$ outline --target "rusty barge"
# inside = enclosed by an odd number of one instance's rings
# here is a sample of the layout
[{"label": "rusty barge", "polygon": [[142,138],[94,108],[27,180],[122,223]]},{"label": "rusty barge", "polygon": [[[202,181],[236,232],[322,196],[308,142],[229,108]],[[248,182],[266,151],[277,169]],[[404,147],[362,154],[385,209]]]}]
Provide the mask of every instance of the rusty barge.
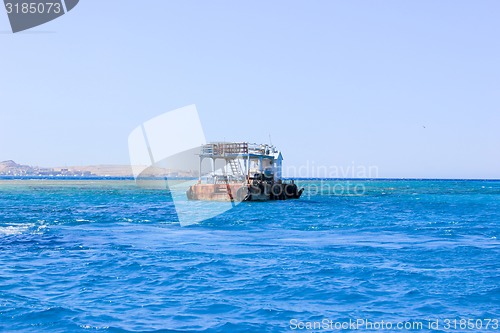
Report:
[{"label": "rusty barge", "polygon": [[[283,158],[281,152],[271,145],[265,144],[253,144],[246,142],[214,142],[202,146],[199,155],[199,178],[197,183],[189,187],[186,194],[189,200],[223,201],[259,201],[276,200],[299,199],[304,189],[299,189],[292,179],[288,182],[282,180],[282,162]],[[202,166],[210,160],[209,173],[202,173]]]}]

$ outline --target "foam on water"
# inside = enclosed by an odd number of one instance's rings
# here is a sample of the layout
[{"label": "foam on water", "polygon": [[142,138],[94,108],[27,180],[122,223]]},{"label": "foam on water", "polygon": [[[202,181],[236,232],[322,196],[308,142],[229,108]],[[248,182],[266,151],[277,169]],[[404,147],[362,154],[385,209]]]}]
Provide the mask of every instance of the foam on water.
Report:
[{"label": "foam on water", "polygon": [[20,234],[27,231],[29,228],[29,226],[25,225],[20,225],[16,226],[10,225],[8,226],[6,226],[0,227],[0,234],[7,235],[15,235]]}]

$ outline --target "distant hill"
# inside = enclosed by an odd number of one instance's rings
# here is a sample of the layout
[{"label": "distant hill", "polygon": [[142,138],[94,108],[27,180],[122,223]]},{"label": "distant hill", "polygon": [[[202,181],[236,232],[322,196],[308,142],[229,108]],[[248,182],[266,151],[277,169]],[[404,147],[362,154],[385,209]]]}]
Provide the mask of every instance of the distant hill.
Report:
[{"label": "distant hill", "polygon": [[7,161],[0,162],[0,171],[6,169],[6,168],[17,167],[22,166],[18,164],[11,160],[9,160]]},{"label": "distant hill", "polygon": [[17,175],[30,174],[34,172],[38,169],[41,169],[39,168],[34,168],[30,166],[26,165],[17,164],[17,163],[11,160],[6,161],[0,162],[0,175]]}]

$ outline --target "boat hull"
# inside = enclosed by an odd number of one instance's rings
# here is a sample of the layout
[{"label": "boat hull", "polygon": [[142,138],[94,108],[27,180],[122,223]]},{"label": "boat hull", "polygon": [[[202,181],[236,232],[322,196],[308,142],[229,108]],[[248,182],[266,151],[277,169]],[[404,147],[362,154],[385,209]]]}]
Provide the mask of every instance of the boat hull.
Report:
[{"label": "boat hull", "polygon": [[293,184],[271,183],[262,183],[250,185],[242,183],[210,184],[203,184],[199,183],[190,187],[186,193],[189,200],[216,201],[261,201],[278,200],[299,199],[304,189],[298,189],[297,185]]}]

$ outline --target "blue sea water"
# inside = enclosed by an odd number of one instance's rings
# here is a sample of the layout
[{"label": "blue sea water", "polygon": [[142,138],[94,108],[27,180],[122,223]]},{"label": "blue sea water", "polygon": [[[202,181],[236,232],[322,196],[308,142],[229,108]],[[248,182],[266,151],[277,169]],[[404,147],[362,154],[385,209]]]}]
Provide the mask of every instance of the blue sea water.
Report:
[{"label": "blue sea water", "polygon": [[[0,184],[0,332],[265,332],[336,331],[334,326],[314,330],[298,329],[314,323],[345,323],[362,319],[374,323],[423,323],[423,327],[399,331],[471,332],[496,332],[494,321],[500,319],[500,181],[376,180],[350,181],[359,187],[353,192],[346,181],[301,181],[307,190],[300,200],[240,204],[230,211],[197,225],[182,228],[176,220],[175,209],[165,190],[140,188],[128,180],[2,180]],[[482,321],[482,327],[444,329],[445,320],[473,319]],[[439,320],[439,327],[428,327],[428,320]],[[358,327],[360,331],[370,331],[369,327]],[[494,320],[486,330],[486,320]]]}]

